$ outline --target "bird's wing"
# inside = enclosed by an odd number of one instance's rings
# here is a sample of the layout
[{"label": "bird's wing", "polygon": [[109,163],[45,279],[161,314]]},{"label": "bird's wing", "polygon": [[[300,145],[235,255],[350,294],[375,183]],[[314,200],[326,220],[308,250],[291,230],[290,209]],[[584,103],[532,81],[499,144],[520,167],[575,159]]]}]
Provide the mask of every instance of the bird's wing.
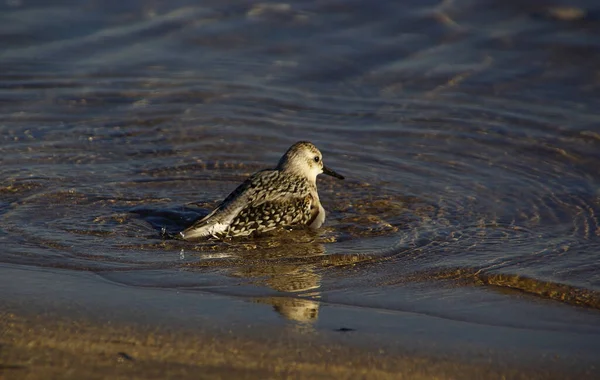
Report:
[{"label": "bird's wing", "polygon": [[313,217],[313,208],[310,206],[314,203],[312,195],[307,195],[303,197],[287,197],[272,201],[268,200],[256,205],[249,204],[242,208],[232,221],[229,226],[231,233],[243,234],[245,232],[252,233],[252,231],[264,232],[269,231],[282,226],[292,226],[300,224],[307,224]]},{"label": "bird's wing", "polygon": [[276,170],[264,170],[254,174],[241,184],[223,201],[209,214],[196,222],[181,233],[182,237],[187,238],[191,238],[212,235],[215,230],[221,228],[226,229],[232,221],[240,212],[246,208],[256,208],[265,203],[280,202],[297,198],[302,198],[310,194],[310,190],[305,181],[300,181],[295,178],[287,176]]}]

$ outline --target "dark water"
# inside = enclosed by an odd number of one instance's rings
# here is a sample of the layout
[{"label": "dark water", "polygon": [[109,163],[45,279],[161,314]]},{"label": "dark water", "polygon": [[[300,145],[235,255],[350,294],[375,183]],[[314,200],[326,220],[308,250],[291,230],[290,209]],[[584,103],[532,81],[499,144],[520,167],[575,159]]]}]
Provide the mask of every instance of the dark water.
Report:
[{"label": "dark water", "polygon": [[[86,1],[14,1],[0,4],[0,222],[1,262],[95,272],[108,279],[126,285],[219,292],[270,305],[288,319],[317,322],[320,302],[428,313],[446,318],[531,327],[523,316],[550,302],[581,307],[597,322],[600,297],[600,9],[594,1],[569,2],[571,9],[540,1],[312,1],[251,3],[246,1]],[[319,178],[319,192],[329,217],[319,233],[300,231],[251,240],[191,243],[161,238],[161,229],[175,233],[210,210],[252,172],[275,165],[282,153],[297,140],[312,140],[324,153],[325,163],[348,179]],[[489,305],[501,303],[517,311],[501,315],[486,311]],[[565,326],[572,322],[569,311],[553,317]]]}]

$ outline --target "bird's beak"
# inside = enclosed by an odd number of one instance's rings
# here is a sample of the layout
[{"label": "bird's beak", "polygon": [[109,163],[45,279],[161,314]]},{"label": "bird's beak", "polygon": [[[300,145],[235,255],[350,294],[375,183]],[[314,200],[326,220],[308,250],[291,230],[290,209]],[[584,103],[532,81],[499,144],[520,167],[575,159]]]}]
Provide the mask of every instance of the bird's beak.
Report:
[{"label": "bird's beak", "polygon": [[323,173],[330,176],[343,180],[344,178],[345,177],[341,175],[332,170],[325,166],[323,166]]}]

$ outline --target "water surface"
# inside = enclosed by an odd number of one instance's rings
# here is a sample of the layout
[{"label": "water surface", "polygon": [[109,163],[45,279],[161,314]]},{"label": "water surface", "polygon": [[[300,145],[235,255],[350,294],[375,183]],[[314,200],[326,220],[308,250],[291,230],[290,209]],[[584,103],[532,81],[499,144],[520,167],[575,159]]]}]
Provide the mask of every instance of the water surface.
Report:
[{"label": "water surface", "polygon": [[[600,305],[600,44],[600,8],[592,1],[570,2],[569,8],[532,2],[466,1],[380,1],[212,2],[131,0],[108,4],[102,1],[6,2],[0,5],[0,174],[0,234],[2,263],[89,271],[123,285],[220,293],[263,304],[286,320],[318,325],[321,305],[329,304],[420,313],[447,319],[531,329],[562,329],[597,337]],[[166,238],[162,232],[175,233],[207,213],[252,172],[274,166],[288,147],[298,140],[310,140],[323,151],[325,163],[348,179],[319,178],[318,187],[329,219],[319,232],[295,231],[247,240],[190,243]]]}]

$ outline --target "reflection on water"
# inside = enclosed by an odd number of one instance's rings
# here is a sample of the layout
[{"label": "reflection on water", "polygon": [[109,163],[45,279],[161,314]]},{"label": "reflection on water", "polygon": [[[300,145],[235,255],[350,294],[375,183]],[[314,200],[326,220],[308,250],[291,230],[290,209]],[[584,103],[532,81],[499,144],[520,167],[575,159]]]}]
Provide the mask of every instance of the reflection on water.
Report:
[{"label": "reflection on water", "polygon": [[[289,320],[305,323],[312,323],[317,320],[319,307],[318,297],[321,277],[316,263],[310,263],[315,259],[323,256],[326,252],[323,244],[312,241],[301,243],[287,237],[282,239],[278,237],[265,247],[259,248],[244,256],[244,264],[231,268],[230,275],[248,279],[255,285],[268,287],[279,293],[291,293],[296,297],[262,297],[257,299],[258,302],[272,305],[274,310]],[[297,263],[288,263],[286,259],[294,257]],[[303,263],[302,258],[310,258],[309,263]],[[313,234],[307,230],[307,234]]]},{"label": "reflection on water", "polygon": [[[317,242],[299,243],[291,239],[277,239],[274,246],[254,250],[252,254],[243,257],[250,260],[250,264],[232,268],[230,275],[249,279],[253,283],[260,286],[266,286],[280,293],[293,293],[297,296],[307,297],[318,299],[321,276],[317,271],[316,264],[302,264],[300,260],[309,257],[313,259],[325,255],[325,246]],[[319,302],[309,299],[282,297],[268,297],[258,299],[259,302],[273,305],[273,309],[284,317],[297,322],[310,323],[315,322],[318,316]],[[291,257],[299,259],[298,263],[282,263],[278,258],[284,259]]]},{"label": "reflection on water", "polygon": [[275,297],[270,297],[268,298],[259,299],[258,302],[272,305],[274,310],[285,318],[286,318],[292,321],[309,324],[317,321],[319,309],[319,302],[307,299]]},{"label": "reflection on water", "polygon": [[[567,8],[525,1],[360,2],[300,2],[252,4],[240,1],[202,3],[128,0],[116,3],[64,1],[47,8],[33,2],[3,2],[0,59],[0,238],[3,262],[91,271],[123,284],[220,292],[267,302],[285,317],[298,321],[315,321],[323,301],[367,306],[366,294],[379,299],[383,308],[410,309],[415,305],[399,297],[400,290],[418,284],[430,284],[442,302],[443,286],[514,289],[544,298],[598,309],[600,286],[600,120],[596,95],[600,87],[599,11],[595,1],[576,1]],[[257,240],[186,242],[167,238],[210,210],[250,174],[275,163],[283,151],[297,140],[311,140],[322,149],[331,166],[349,175],[344,184],[322,177],[317,184],[329,218],[316,235],[302,230]]]},{"label": "reflection on water", "polygon": [[[190,271],[205,268],[210,261],[213,265],[224,269],[227,276],[240,278],[258,287],[265,287],[279,295],[256,298],[257,302],[273,305],[274,310],[286,318],[298,322],[311,323],[316,321],[318,316],[321,281],[324,268],[350,265],[378,258],[376,256],[365,254],[327,254],[323,238],[310,230],[294,230],[281,232],[253,239],[234,239],[224,243],[214,243],[221,246],[220,251],[226,246],[227,253],[214,254],[205,252],[188,254],[187,259],[192,261],[185,266]],[[200,244],[193,247],[210,245],[211,243]]]}]

